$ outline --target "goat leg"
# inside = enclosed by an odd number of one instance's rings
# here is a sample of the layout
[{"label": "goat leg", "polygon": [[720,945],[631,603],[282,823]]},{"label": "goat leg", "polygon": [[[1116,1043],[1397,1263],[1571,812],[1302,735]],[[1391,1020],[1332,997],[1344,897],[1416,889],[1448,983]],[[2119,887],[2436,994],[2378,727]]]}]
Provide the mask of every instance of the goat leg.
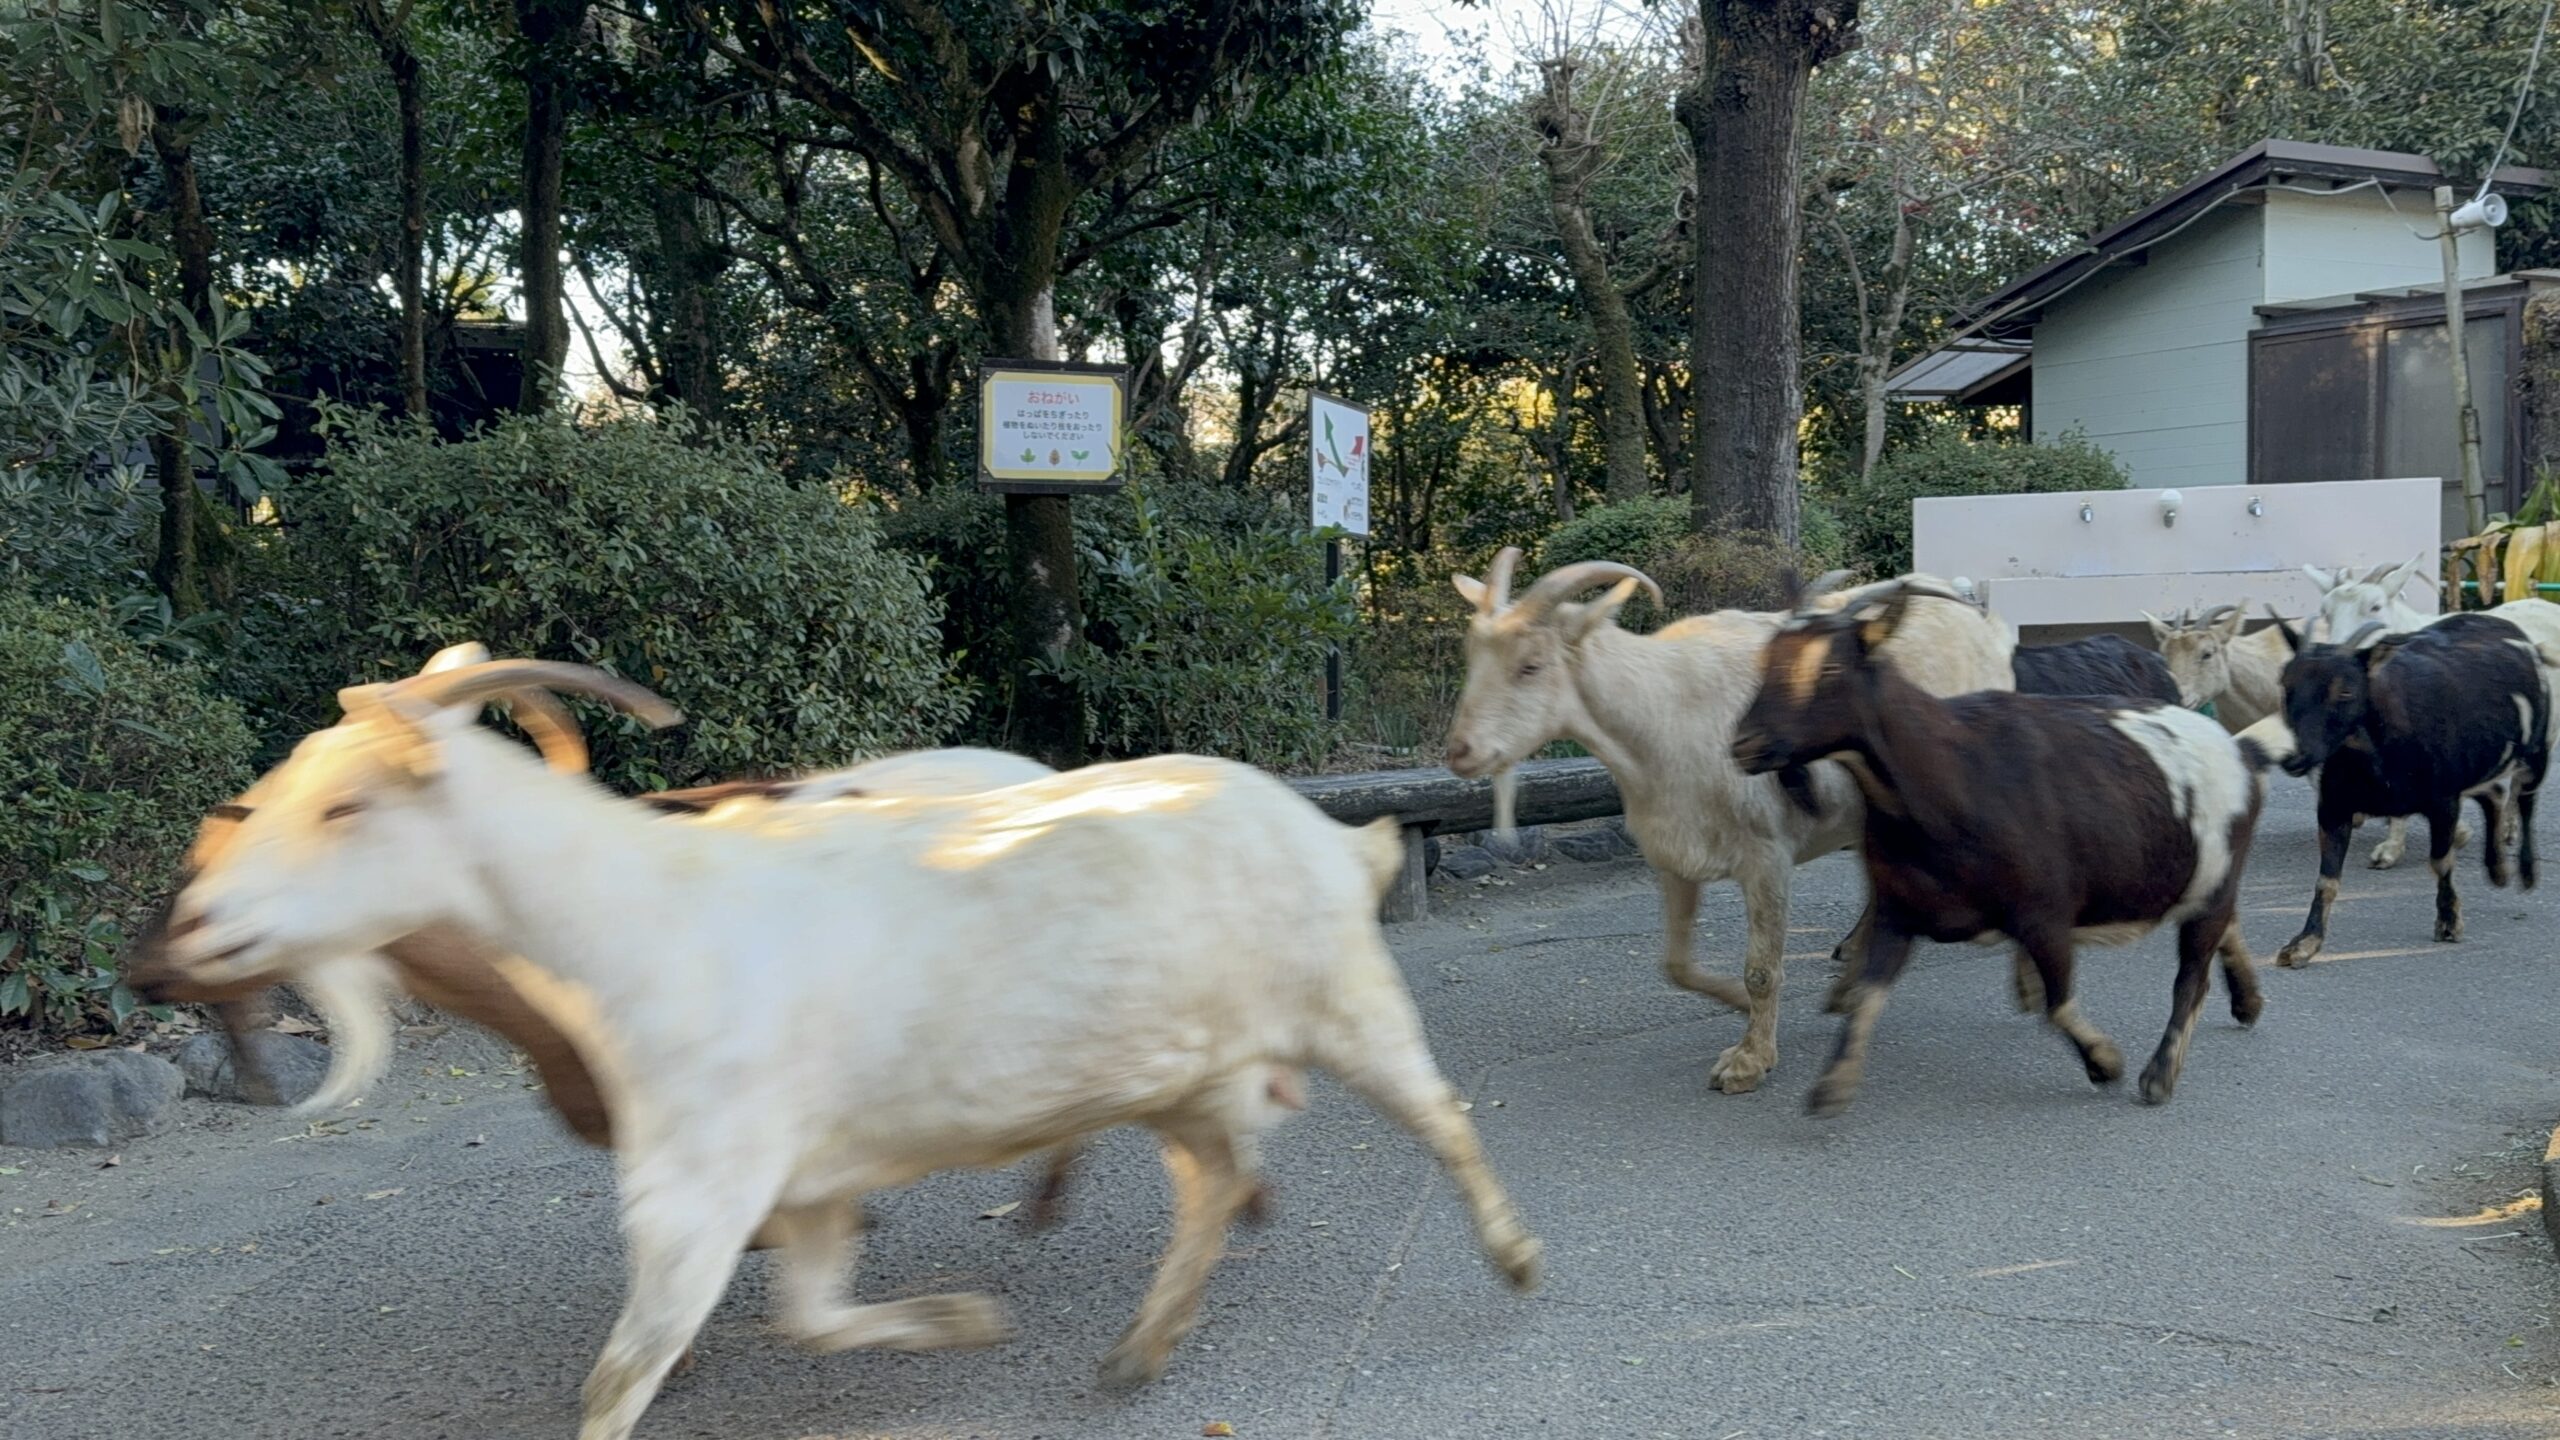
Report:
[{"label": "goat leg", "polygon": [[1833,1059],[1807,1096],[1807,1111],[1821,1118],[1837,1114],[1851,1102],[1860,1086],[1869,1041],[1890,987],[1909,957],[1913,937],[1879,915],[1870,931],[1860,978],[1847,998],[1845,1019]]},{"label": "goat leg", "polygon": [[2451,840],[2451,805],[2441,805],[2429,815],[2431,847],[2430,866],[2436,876],[2436,920],[2433,935],[2438,942],[2458,942],[2462,932],[2461,907],[2452,876],[2456,856]]},{"label": "goat leg", "polygon": [[2165,1104],[2175,1091],[2205,992],[2209,989],[2211,972],[2216,952],[2222,949],[2231,930],[2230,902],[2225,901],[2203,916],[2187,920],[2178,931],[2180,962],[2174,986],[2172,1014],[2158,1048],[2140,1077],[2138,1094],[2145,1105]]},{"label": "goat leg", "polygon": [[251,1038],[264,1028],[265,1018],[262,1007],[254,997],[222,1001],[215,1008],[231,1053],[236,1087],[243,1098],[254,1105],[275,1106],[283,1104],[281,1093]]},{"label": "goat leg", "polygon": [[2352,826],[2347,816],[2326,814],[2321,815],[2319,876],[2313,900],[2302,931],[2279,951],[2276,962],[2279,967],[2296,968],[2307,966],[2325,944],[2328,915],[2339,889],[2339,880]]}]

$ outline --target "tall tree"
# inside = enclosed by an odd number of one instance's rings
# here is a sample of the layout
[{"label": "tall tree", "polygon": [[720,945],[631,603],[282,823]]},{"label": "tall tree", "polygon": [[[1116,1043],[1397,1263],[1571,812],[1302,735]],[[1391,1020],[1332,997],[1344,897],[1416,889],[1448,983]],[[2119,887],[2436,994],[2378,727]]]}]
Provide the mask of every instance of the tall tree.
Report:
[{"label": "tall tree", "polygon": [[575,63],[590,0],[514,0],[514,14],[527,107],[522,150],[519,273],[525,316],[522,382],[516,408],[526,412],[545,412],[556,403],[569,340],[563,257],[563,196],[567,142],[576,94]]},{"label": "tall tree", "polygon": [[423,291],[426,262],[427,189],[425,167],[425,105],[422,66],[408,29],[415,0],[355,0],[356,18],[375,45],[395,93],[398,125],[400,230],[392,278],[401,315],[400,364],[404,414],[422,422],[429,417],[426,344],[427,314]]},{"label": "tall tree", "polygon": [[[1577,95],[1575,81],[1587,63],[1569,47],[1539,62],[1542,85],[1533,106],[1554,225],[1592,331],[1600,389],[1607,495],[1615,503],[1642,497],[1647,490],[1643,384],[1638,364],[1635,324],[1626,296],[1620,291],[1590,212],[1590,186],[1604,152],[1596,132],[1603,118],[1587,97]],[[1559,489],[1560,510],[1570,515],[1570,493]],[[1559,397],[1560,409],[1571,410],[1569,385]]]},{"label": "tall tree", "polygon": [[1699,0],[1695,83],[1681,98],[1678,114],[1690,134],[1697,164],[1696,269],[1692,348],[1697,436],[1691,511],[1700,530],[1753,530],[1793,546],[1798,532],[1798,429],[1802,416],[1798,284],[1802,208],[1799,190],[1801,104],[1814,68],[1858,44],[1858,0]]},{"label": "tall tree", "polygon": [[[1038,360],[1059,357],[1056,299],[1065,227],[1078,204],[1142,164],[1177,132],[1300,77],[1335,48],[1357,17],[1347,0],[1153,0],[1060,10],[1025,0],[994,0],[956,10],[930,0],[840,1],[785,8],[760,0],[736,0],[715,20],[707,7],[688,10],[724,56],[748,75],[796,94],[828,128],[828,142],[859,154],[907,191],[971,299],[989,343],[999,355]],[[1072,763],[1084,752],[1083,705],[1061,673],[1081,634],[1070,509],[1063,497],[1006,497],[1013,642],[1025,668],[1012,708],[1018,742],[1034,753]],[[1149,194],[1118,215],[1100,216],[1083,248],[1180,221],[1201,199]]]}]

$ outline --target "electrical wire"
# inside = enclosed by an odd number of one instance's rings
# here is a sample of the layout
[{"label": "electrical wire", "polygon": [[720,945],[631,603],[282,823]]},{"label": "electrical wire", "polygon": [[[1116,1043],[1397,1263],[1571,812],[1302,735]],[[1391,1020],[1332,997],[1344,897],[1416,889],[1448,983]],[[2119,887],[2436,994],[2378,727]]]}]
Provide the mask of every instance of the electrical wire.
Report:
[{"label": "electrical wire", "polygon": [[2483,174],[2479,190],[2472,199],[2476,202],[2488,194],[2493,177],[2504,159],[2513,139],[2529,96],[2543,46],[2549,32],[2555,8],[2555,0],[2547,0],[2506,131],[2487,169]]}]

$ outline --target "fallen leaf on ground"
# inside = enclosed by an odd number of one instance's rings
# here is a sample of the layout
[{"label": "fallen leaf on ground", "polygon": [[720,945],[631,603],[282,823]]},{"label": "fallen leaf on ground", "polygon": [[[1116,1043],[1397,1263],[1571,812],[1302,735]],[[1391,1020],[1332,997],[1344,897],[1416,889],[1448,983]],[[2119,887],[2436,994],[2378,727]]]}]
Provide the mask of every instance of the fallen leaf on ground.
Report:
[{"label": "fallen leaf on ground", "polygon": [[996,1219],[1011,1213],[1020,1207],[1020,1201],[1010,1201],[981,1212],[979,1218],[986,1219]]},{"label": "fallen leaf on ground", "polygon": [[100,1162],[98,1168],[102,1170],[119,1167],[121,1163],[121,1153],[111,1156]]},{"label": "fallen leaf on ground", "polygon": [[293,1016],[285,1016],[278,1019],[271,1027],[275,1031],[291,1035],[308,1035],[318,1033],[321,1028]]},{"label": "fallen leaf on ground", "polygon": [[66,1039],[64,1043],[70,1048],[80,1050],[92,1050],[104,1048],[112,1044],[112,1040],[93,1036],[74,1036]]},{"label": "fallen leaf on ground", "polygon": [[367,1193],[364,1198],[369,1201],[377,1201],[398,1196],[404,1192],[405,1187],[395,1187]]},{"label": "fallen leaf on ground", "polygon": [[1203,1437],[1230,1437],[1236,1435],[1233,1427],[1227,1422],[1219,1421],[1205,1424],[1200,1432]]},{"label": "fallen leaf on ground", "polygon": [[466,1148],[485,1146],[488,1142],[486,1135],[482,1133],[464,1142]]}]

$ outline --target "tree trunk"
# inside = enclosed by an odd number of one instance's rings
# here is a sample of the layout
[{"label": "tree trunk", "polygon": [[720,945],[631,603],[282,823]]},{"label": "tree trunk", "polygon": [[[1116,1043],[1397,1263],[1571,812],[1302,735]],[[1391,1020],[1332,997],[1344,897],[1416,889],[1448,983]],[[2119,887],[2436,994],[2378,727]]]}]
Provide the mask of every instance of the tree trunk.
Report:
[{"label": "tree trunk", "polygon": [[1792,548],[1798,537],[1798,428],[1801,418],[1798,270],[1802,207],[1799,189],[1799,107],[1813,68],[1856,43],[1857,0],[1700,0],[1705,49],[1697,87],[1680,98],[1679,112],[1696,154],[1700,200],[1692,345],[1697,443],[1692,501],[1694,523],[1701,531],[1759,531]]},{"label": "tree trunk", "polygon": [[369,0],[355,7],[357,17],[372,38],[394,88],[397,105],[401,226],[393,277],[401,318],[400,348],[404,415],[423,421],[430,416],[426,364],[426,318],[423,295],[425,262],[426,198],[424,168],[424,103],[421,64],[405,31],[410,6],[404,3],[396,14]]},{"label": "tree trunk", "polygon": [[658,345],[665,392],[705,423],[718,423],[725,410],[725,391],[717,284],[729,265],[722,250],[712,241],[697,196],[670,184],[657,189],[651,201],[658,254],[654,257],[662,296],[663,333]]},{"label": "tree trunk", "polygon": [[[158,541],[152,577],[177,617],[184,618],[207,609],[208,580],[203,563],[207,547],[198,529],[218,523],[197,493],[189,428],[200,418],[200,407],[183,399],[183,376],[173,374],[167,381],[173,403],[169,429],[154,437],[153,448],[161,495]],[[185,115],[169,107],[156,105],[150,134],[161,169],[171,249],[176,259],[181,301],[210,338],[214,331],[210,300],[214,284],[213,237],[205,213]],[[196,362],[193,347],[180,342],[174,347],[191,367]]]},{"label": "tree trunk", "polygon": [[1910,296],[1914,239],[1904,197],[1897,191],[1894,232],[1888,259],[1878,279],[1873,314],[1862,318],[1861,349],[1857,364],[1864,423],[1860,478],[1872,476],[1886,442],[1889,415],[1887,385]]},{"label": "tree trunk", "polygon": [[[1588,212],[1588,184],[1602,154],[1588,115],[1575,106],[1570,85],[1579,62],[1563,57],[1540,62],[1545,84],[1536,111],[1553,221],[1594,340],[1600,385],[1607,499],[1614,504],[1644,497],[1648,490],[1642,385],[1636,353],[1635,327],[1625,295],[1618,288]],[[1559,489],[1560,504],[1569,514],[1570,498]]]},{"label": "tree trunk", "polygon": [[516,408],[524,413],[544,413],[557,403],[569,337],[562,252],[562,218],[565,147],[572,96],[571,60],[589,0],[514,0],[525,57],[527,116],[522,151],[519,271],[525,314],[522,381]]}]

